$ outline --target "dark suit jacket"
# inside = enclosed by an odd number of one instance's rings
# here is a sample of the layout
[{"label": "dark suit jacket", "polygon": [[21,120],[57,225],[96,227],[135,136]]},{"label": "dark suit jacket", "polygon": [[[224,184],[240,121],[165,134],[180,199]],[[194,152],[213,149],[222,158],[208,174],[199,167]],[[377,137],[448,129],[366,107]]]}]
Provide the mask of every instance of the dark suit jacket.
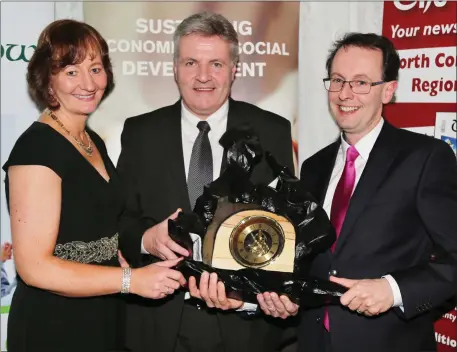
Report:
[{"label": "dark suit jacket", "polygon": [[[377,278],[390,273],[399,285],[404,306],[404,313],[397,307],[377,317],[369,318],[351,312],[341,306],[329,306],[330,330],[333,352],[406,352],[420,351],[420,346],[434,341],[433,318],[430,311],[454,295],[457,289],[457,163],[450,147],[437,139],[394,128],[386,122],[371,152],[366,166],[353,194],[335,251],[321,254],[314,261],[311,273],[326,279],[331,271],[336,270],[336,276],[354,279]],[[302,164],[301,178],[310,191],[323,203],[340,143],[340,139],[312,156]],[[301,352],[314,352],[321,351],[322,324],[324,308],[302,311],[298,340]],[[438,250],[435,261],[431,261],[430,257],[434,250]]]},{"label": "dark suit jacket", "polygon": [[[145,265],[152,256],[140,256],[141,236],[147,228],[163,220],[180,207],[185,212],[191,212],[187,188],[182,148],[181,127],[181,100],[173,105],[126,120],[121,140],[122,149],[118,164],[118,169],[121,179],[126,186],[128,203],[126,211],[121,222],[120,247],[128,262],[135,267]],[[167,299],[161,300],[150,300],[133,298],[129,307],[128,332],[128,347],[135,351],[145,351],[172,352],[179,328],[185,293],[181,292]],[[229,104],[227,128],[247,123],[251,125],[259,136],[263,149],[271,151],[278,161],[293,170],[292,147],[290,123],[286,119],[250,104],[230,99]],[[228,351],[272,351],[280,332],[276,327],[277,321],[272,319],[270,324],[264,317],[253,318],[249,326],[255,348],[248,348],[247,344],[235,337],[237,328],[243,326],[246,330],[246,320],[242,321],[237,312],[224,313],[220,312],[219,319],[223,339]],[[252,182],[257,183],[261,182],[267,184],[273,180],[273,175],[266,162],[262,161],[253,171]]]}]

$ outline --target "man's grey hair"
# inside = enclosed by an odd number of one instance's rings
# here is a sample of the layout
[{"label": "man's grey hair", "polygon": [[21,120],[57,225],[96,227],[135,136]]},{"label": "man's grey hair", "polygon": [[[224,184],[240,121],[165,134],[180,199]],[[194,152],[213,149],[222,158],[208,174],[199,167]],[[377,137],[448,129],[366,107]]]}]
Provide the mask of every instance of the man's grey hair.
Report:
[{"label": "man's grey hair", "polygon": [[177,27],[173,37],[174,45],[174,58],[175,64],[178,60],[179,54],[179,44],[182,37],[190,35],[199,35],[207,37],[217,36],[230,44],[230,55],[232,63],[235,65],[239,62],[239,45],[238,36],[232,24],[223,16],[219,14],[208,12],[202,12],[190,16],[183,20]]}]

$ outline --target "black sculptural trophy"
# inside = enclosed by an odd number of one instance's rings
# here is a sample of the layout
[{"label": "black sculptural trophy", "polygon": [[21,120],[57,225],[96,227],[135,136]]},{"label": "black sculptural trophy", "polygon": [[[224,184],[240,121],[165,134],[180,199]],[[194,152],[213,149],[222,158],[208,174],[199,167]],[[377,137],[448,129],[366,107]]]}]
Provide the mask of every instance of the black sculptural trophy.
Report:
[{"label": "black sculptural trophy", "polygon": [[[192,214],[180,213],[175,220],[169,220],[169,231],[172,238],[192,253],[191,233],[201,236],[203,244],[202,249],[203,262],[191,260],[192,255],[179,263],[177,267],[187,279],[191,276],[195,276],[198,282],[202,272],[216,272],[225,286],[227,296],[247,302],[257,303],[256,294],[266,292],[273,292],[286,295],[294,302],[303,306],[313,306],[340,302],[339,298],[347,289],[330,281],[310,277],[308,273],[311,261],[318,254],[330,248],[336,237],[335,232],[324,210],[317,203],[288,168],[279,164],[269,152],[263,153],[258,137],[249,126],[242,126],[227,131],[220,140],[226,159],[226,167],[219,178],[204,188],[203,195],[198,198]],[[260,184],[255,185],[250,182],[251,172],[264,156],[277,179],[275,188]]]}]

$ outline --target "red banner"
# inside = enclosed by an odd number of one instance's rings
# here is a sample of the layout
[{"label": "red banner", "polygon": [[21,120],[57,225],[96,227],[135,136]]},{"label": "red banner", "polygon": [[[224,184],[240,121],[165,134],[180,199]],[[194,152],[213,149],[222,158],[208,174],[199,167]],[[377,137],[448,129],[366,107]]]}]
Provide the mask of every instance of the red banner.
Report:
[{"label": "red banner", "polygon": [[455,47],[457,39],[456,34],[456,19],[457,3],[453,1],[389,1],[384,3],[383,34],[391,39],[398,50],[418,48],[449,47]]},{"label": "red banner", "polygon": [[396,103],[386,106],[385,117],[397,127],[435,126],[436,112],[457,112],[456,104],[457,82],[456,78],[457,56],[456,52],[457,36],[457,3],[453,1],[390,1],[384,3],[383,34],[393,41],[401,57],[401,65],[399,85],[396,95]]}]

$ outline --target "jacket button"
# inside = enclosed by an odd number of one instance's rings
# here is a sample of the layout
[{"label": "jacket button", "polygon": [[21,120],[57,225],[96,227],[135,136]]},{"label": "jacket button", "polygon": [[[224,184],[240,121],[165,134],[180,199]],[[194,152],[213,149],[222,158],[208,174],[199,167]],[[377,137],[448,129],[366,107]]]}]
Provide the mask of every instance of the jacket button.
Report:
[{"label": "jacket button", "polygon": [[322,317],[317,317],[316,320],[317,323],[320,323],[322,319],[320,318]]},{"label": "jacket button", "polygon": [[329,272],[329,276],[337,276],[338,272],[338,271],[334,269],[330,271]]}]

